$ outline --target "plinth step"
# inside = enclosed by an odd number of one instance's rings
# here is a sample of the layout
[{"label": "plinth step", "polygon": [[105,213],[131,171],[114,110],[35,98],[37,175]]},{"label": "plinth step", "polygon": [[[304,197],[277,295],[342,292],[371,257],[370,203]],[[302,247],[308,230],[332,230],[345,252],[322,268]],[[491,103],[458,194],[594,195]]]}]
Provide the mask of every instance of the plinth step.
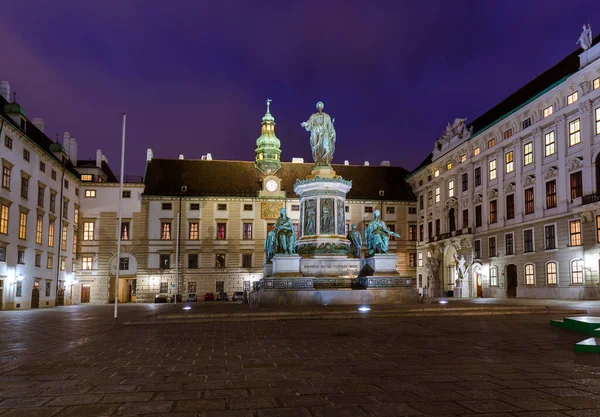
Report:
[{"label": "plinth step", "polygon": [[550,324],[553,326],[567,329],[578,332],[600,337],[600,317],[590,316],[582,316],[580,317],[566,317],[561,320],[551,320]]},{"label": "plinth step", "polygon": [[575,345],[575,351],[577,352],[600,353],[600,338],[596,337],[591,337],[580,342]]}]

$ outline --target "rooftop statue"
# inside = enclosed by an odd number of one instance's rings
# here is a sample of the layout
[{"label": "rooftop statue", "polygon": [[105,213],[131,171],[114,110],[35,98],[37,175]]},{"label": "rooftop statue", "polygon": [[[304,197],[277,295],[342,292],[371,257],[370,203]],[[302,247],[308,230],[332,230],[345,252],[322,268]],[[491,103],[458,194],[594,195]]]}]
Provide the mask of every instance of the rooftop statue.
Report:
[{"label": "rooftop statue", "polygon": [[301,126],[311,133],[310,137],[310,141],[313,159],[317,166],[330,166],[333,156],[335,150],[336,134],[333,124],[335,119],[332,120],[329,115],[323,112],[324,104],[320,101],[316,105],[318,112],[311,115],[308,121],[301,123]]},{"label": "rooftop statue", "polygon": [[456,118],[452,124],[448,123],[445,130],[440,137],[439,140],[443,142],[449,141],[451,139],[456,136],[460,139],[465,139],[469,138],[474,128],[468,128],[465,123],[466,119],[464,118]]},{"label": "rooftop statue", "polygon": [[274,229],[269,232],[264,245],[266,256],[266,262],[270,262],[275,254],[294,254],[295,250],[294,246],[295,240],[295,228],[291,219],[287,217],[285,208],[280,208],[280,216],[277,220],[274,226]]},{"label": "rooftop statue", "polygon": [[585,23],[583,26],[583,30],[577,42],[575,43],[579,43],[582,49],[585,50],[589,49],[592,45],[592,37],[593,39],[592,33],[591,26],[589,23],[586,27]]},{"label": "rooftop statue", "polygon": [[368,254],[370,256],[377,254],[388,254],[388,243],[390,237],[396,237],[400,238],[400,235],[390,230],[386,227],[385,222],[381,218],[381,214],[379,210],[376,210],[373,214],[373,219],[369,224],[365,232],[365,238]]}]

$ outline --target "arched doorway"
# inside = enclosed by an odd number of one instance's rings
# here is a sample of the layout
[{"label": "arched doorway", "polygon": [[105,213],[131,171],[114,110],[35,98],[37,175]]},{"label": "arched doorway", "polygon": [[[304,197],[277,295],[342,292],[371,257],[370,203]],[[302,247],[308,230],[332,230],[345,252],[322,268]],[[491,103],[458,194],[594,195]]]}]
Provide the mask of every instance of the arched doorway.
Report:
[{"label": "arched doorway", "polygon": [[517,272],[517,266],[514,264],[509,264],[506,268],[506,296],[509,298],[515,298],[517,294],[517,287],[518,283]]},{"label": "arched doorway", "polygon": [[445,250],[444,254],[443,263],[443,279],[442,296],[454,296],[455,282],[457,278],[456,275],[456,265],[454,257],[456,253],[455,249],[452,245],[448,245]]},{"label": "arched doorway", "polygon": [[31,308],[39,308],[39,302],[40,294],[39,287],[34,285],[33,289],[32,290],[31,304]]},{"label": "arched doorway", "polygon": [[473,276],[473,280],[474,286],[476,290],[476,297],[480,298],[483,297],[483,289],[482,284],[483,280],[482,271],[482,267],[480,263],[475,263],[471,268],[471,272]]}]

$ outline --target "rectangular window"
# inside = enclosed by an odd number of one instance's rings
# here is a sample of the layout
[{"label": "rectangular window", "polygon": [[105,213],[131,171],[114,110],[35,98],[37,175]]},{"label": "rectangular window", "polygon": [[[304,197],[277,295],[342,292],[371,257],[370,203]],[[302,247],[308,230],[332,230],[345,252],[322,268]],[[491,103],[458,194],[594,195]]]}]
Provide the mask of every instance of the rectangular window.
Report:
[{"label": "rectangular window", "polygon": [[448,172],[450,170],[452,169],[452,162],[448,162],[446,167]]},{"label": "rectangular window", "polygon": [[429,221],[431,222],[428,222],[428,236],[430,240],[433,236],[433,222]]},{"label": "rectangular window", "polygon": [[41,267],[41,255],[40,253],[36,253],[35,255],[34,262],[34,266],[37,267]]},{"label": "rectangular window", "polygon": [[510,194],[506,196],[506,218],[509,219],[513,219],[515,216],[515,205],[514,194]]},{"label": "rectangular window", "polygon": [[417,212],[416,207],[409,207],[408,210],[408,214],[416,214]]},{"label": "rectangular window", "polygon": [[9,207],[3,204],[0,207],[0,233],[3,234],[8,234],[8,229],[9,211]]},{"label": "rectangular window", "polygon": [[37,202],[38,206],[43,208],[44,206],[45,187],[41,186],[38,186],[38,197]]},{"label": "rectangular window", "polygon": [[45,295],[46,297],[50,297],[51,293],[51,288],[52,282],[50,280],[46,280],[45,291]]},{"label": "rectangular window", "polygon": [[490,205],[489,220],[490,224],[493,224],[497,222],[497,200],[492,200],[490,201]]},{"label": "rectangular window", "polygon": [[77,252],[77,242],[78,238],[77,231],[76,229],[73,233],[73,239],[72,241],[73,243],[72,251],[75,255]]},{"label": "rectangular window", "polygon": [[543,109],[543,116],[544,118],[548,117],[553,114],[553,106],[546,107],[548,108]]},{"label": "rectangular window", "polygon": [[226,267],[225,262],[225,254],[216,254],[215,257],[215,268],[219,269],[223,269]]},{"label": "rectangular window", "polygon": [[555,152],[555,133],[556,132],[552,131],[546,134],[545,135],[545,156],[549,156],[554,154]]},{"label": "rectangular window", "polygon": [[424,209],[424,196],[421,194],[419,197],[419,209],[422,210]]},{"label": "rectangular window", "polygon": [[567,96],[567,104],[570,105],[578,101],[578,92],[576,91],[571,94]]},{"label": "rectangular window", "polygon": [[252,223],[243,223],[243,240],[252,240],[253,236],[252,231]]},{"label": "rectangular window", "polygon": [[[55,229],[55,221],[51,219],[49,222],[48,235],[48,247],[54,247]],[[85,241],[85,237],[84,235],[84,239]]]},{"label": "rectangular window", "polygon": [[418,253],[417,261],[417,265],[420,267],[424,266],[423,265],[423,253],[421,252]]},{"label": "rectangular window", "polygon": [[462,186],[462,192],[464,192],[468,190],[468,175],[467,173],[463,173],[461,178]]},{"label": "rectangular window", "polygon": [[480,147],[476,147],[478,148],[475,148],[473,152],[474,156],[476,156],[480,154]]},{"label": "rectangular window", "polygon": [[252,268],[252,254],[248,253],[244,253],[243,255],[242,253],[242,268],[243,268],[247,269]]},{"label": "rectangular window", "polygon": [[64,225],[63,225],[62,229],[61,242],[61,249],[62,251],[66,251],[67,249],[67,240],[68,226]]},{"label": "rectangular window", "polygon": [[91,221],[86,221],[85,223],[84,221],[83,236],[83,240],[86,241],[90,241],[94,240],[94,236],[95,222]]},{"label": "rectangular window", "polygon": [[199,211],[200,207],[200,204],[198,203],[190,203],[190,211]]},{"label": "rectangular window", "polygon": [[546,183],[546,208],[549,209],[557,207],[556,181],[557,180],[552,180],[547,182]]},{"label": "rectangular window", "polygon": [[496,179],[496,160],[494,159],[489,162],[489,179],[492,180]]},{"label": "rectangular window", "polygon": [[119,260],[119,270],[121,271],[125,271],[129,270],[129,258],[127,257],[121,257]]},{"label": "rectangular window", "polygon": [[8,149],[12,149],[13,143],[12,139],[9,137],[5,135],[5,145]]},{"label": "rectangular window", "polygon": [[498,280],[497,271],[498,271],[497,267],[491,267],[489,271],[490,279],[490,286],[498,286]]},{"label": "rectangular window", "polygon": [[[6,262],[6,248],[4,247],[0,247],[0,262]],[[0,283],[1,285],[1,281]]]},{"label": "rectangular window", "polygon": [[53,267],[53,255],[50,255],[50,253],[47,257],[47,269],[52,269]]},{"label": "rectangular window", "polygon": [[584,282],[584,278],[583,269],[584,265],[583,260],[579,259],[581,260],[576,260],[572,261],[571,265],[572,271],[572,283],[575,284],[583,284]]},{"label": "rectangular window", "polygon": [[128,221],[122,221],[121,224],[121,229],[120,233],[121,239],[122,241],[126,241],[130,240],[130,222]]},{"label": "rectangular window", "polygon": [[171,222],[161,222],[161,240],[171,240]]},{"label": "rectangular window", "polygon": [[506,139],[510,138],[513,134],[513,133],[512,129],[510,129],[506,130],[503,134],[503,138]]},{"label": "rectangular window", "polygon": [[21,186],[21,197],[27,199],[28,197],[28,189],[29,179],[24,177],[22,177]]},{"label": "rectangular window", "polygon": [[63,218],[68,219],[68,208],[69,202],[67,200],[63,200],[63,208],[62,212]]},{"label": "rectangular window", "polygon": [[522,129],[525,129],[531,126],[531,118],[526,118],[522,123]]},{"label": "rectangular window", "polygon": [[196,293],[196,290],[197,286],[195,281],[191,282],[190,280],[188,283],[188,293]]},{"label": "rectangular window", "polygon": [[408,253],[409,261],[409,267],[416,267],[417,259],[417,254],[415,253]]},{"label": "rectangular window", "polygon": [[479,240],[475,240],[474,243],[474,258],[477,259],[481,259],[481,241]]},{"label": "rectangular window", "polygon": [[79,215],[79,210],[78,206],[74,205],[74,217],[73,219],[74,223],[74,227],[76,228],[78,227]]},{"label": "rectangular window", "polygon": [[544,229],[545,237],[545,249],[548,250],[556,249],[556,243],[555,226],[553,225],[546,225]]},{"label": "rectangular window", "polygon": [[525,253],[529,253],[534,251],[533,233],[533,229],[527,229],[529,230],[524,230],[524,251]]},{"label": "rectangular window", "polygon": [[595,110],[595,128],[596,126],[595,132],[597,135],[600,134],[600,107],[596,109]]},{"label": "rectangular window", "polygon": [[571,199],[573,200],[577,198],[582,197],[583,192],[582,187],[582,172],[580,171],[575,173],[570,174]]},{"label": "rectangular window", "polygon": [[167,293],[168,291],[168,282],[160,282],[160,293]]},{"label": "rectangular window", "polygon": [[448,183],[448,197],[453,197],[454,195],[454,181],[452,180],[451,179]]},{"label": "rectangular window", "polygon": [[509,152],[505,154],[505,161],[506,169],[506,173],[510,173],[514,171],[514,164],[513,155],[513,151],[509,151]]},{"label": "rectangular window", "polygon": [[490,237],[489,240],[489,257],[495,257],[497,256],[496,247],[496,238],[494,237]]},{"label": "rectangular window", "polygon": [[42,244],[43,234],[43,215],[39,215],[37,216],[36,227],[36,235],[35,242],[38,244]]},{"label": "rectangular window", "polygon": [[228,210],[227,209],[227,204],[224,204],[222,203],[217,205],[217,210],[222,211]]},{"label": "rectangular window", "polygon": [[481,184],[481,167],[476,167],[474,171],[474,182],[475,186],[480,186]]},{"label": "rectangular window", "polygon": [[129,190],[123,190],[122,194],[122,198],[127,199],[131,198],[131,191]]},{"label": "rectangular window", "polygon": [[464,209],[462,212],[462,219],[463,223],[462,224],[463,228],[467,228],[469,224],[469,220],[468,209]]},{"label": "rectangular window", "polygon": [[435,177],[437,178],[440,174],[439,168],[438,170],[437,168],[434,172],[434,177]]},{"label": "rectangular window", "polygon": [[52,180],[56,180],[57,176],[57,174],[55,170],[51,170],[51,176]]},{"label": "rectangular window", "polygon": [[490,148],[494,146],[495,146],[495,138],[491,138],[493,139],[488,140],[488,148]]},{"label": "rectangular window", "polygon": [[45,163],[40,161],[39,166],[39,168],[41,172],[45,172]]},{"label": "rectangular window", "polygon": [[364,208],[364,212],[367,213],[371,213],[373,212],[373,208],[370,206],[365,206]]},{"label": "rectangular window", "polygon": [[93,176],[90,174],[81,174],[81,181],[89,182],[93,180]]},{"label": "rectangular window", "polygon": [[198,254],[188,254],[188,269],[198,269]]},{"label": "rectangular window", "polygon": [[21,282],[20,280],[16,282],[16,297],[21,297],[22,295],[22,280]]},{"label": "rectangular window", "polygon": [[3,166],[2,185],[2,187],[6,189],[10,189],[11,175],[11,168],[7,167],[8,166]]},{"label": "rectangular window", "polygon": [[597,235],[597,243],[600,243],[600,216],[598,216],[596,217]]},{"label": "rectangular window", "polygon": [[526,264],[525,267],[525,277],[526,285],[533,285],[535,284],[534,265],[532,264]]},{"label": "rectangular window", "polygon": [[460,162],[462,163],[466,161],[466,154],[462,154],[460,158]]},{"label": "rectangular window", "polygon": [[226,238],[226,223],[217,223],[217,232],[216,239],[219,240],[225,240]]},{"label": "rectangular window", "polygon": [[440,188],[441,187],[436,187],[435,190],[435,201],[436,203],[440,202],[441,197]]},{"label": "rectangular window", "polygon": [[244,204],[244,211],[252,211],[253,209],[253,205],[251,204]]},{"label": "rectangular window", "polygon": [[17,263],[21,264],[25,264],[25,251],[23,250],[18,250],[18,258]]},{"label": "rectangular window", "polygon": [[570,246],[578,246],[582,244],[581,233],[581,221],[579,220],[569,221],[570,239]]},{"label": "rectangular window", "polygon": [[20,213],[19,230],[19,239],[26,239],[27,231],[27,214],[23,212]]},{"label": "rectangular window", "polygon": [[[435,221],[436,229],[436,235],[440,235],[441,233],[441,224],[440,219],[436,219]],[[388,227],[389,229],[389,226]]]},{"label": "rectangular window", "polygon": [[162,203],[161,205],[161,209],[164,210],[172,210],[172,203]]},{"label": "rectangular window", "polygon": [[298,212],[300,211],[300,205],[296,204],[292,204],[291,207],[291,211]]},{"label": "rectangular window", "polygon": [[530,214],[534,212],[534,189],[535,188],[531,187],[527,189],[525,189],[525,214]]},{"label": "rectangular window", "polygon": [[388,207],[390,206],[386,207],[386,214],[394,214],[395,212],[395,207]]},{"label": "rectangular window", "polygon": [[552,285],[558,284],[557,283],[557,270],[556,263],[554,262],[548,262],[546,265],[546,274],[547,284]]},{"label": "rectangular window", "polygon": [[577,119],[569,123],[569,146],[573,146],[580,143],[581,139],[580,134],[580,119]]},{"label": "rectangular window", "polygon": [[159,256],[160,268],[163,269],[169,269],[170,267],[170,254],[160,254]]},{"label": "rectangular window", "polygon": [[433,199],[432,195],[433,195],[431,190],[429,190],[428,193],[428,207],[431,207],[433,203]]},{"label": "rectangular window", "polygon": [[199,240],[199,223],[197,222],[190,222],[189,225],[189,240]]},{"label": "rectangular window", "polygon": [[513,255],[514,253],[514,242],[513,235],[514,234],[510,233],[505,235],[505,247],[506,255]]},{"label": "rectangular window", "polygon": [[23,149],[23,159],[26,161],[30,161],[30,154],[29,150],[25,149]]},{"label": "rectangular window", "polygon": [[56,194],[52,192],[50,192],[50,199],[49,208],[50,212],[55,213],[56,209]]},{"label": "rectangular window", "polygon": [[[421,224],[419,226],[419,241],[421,241],[421,243],[424,239],[424,226],[425,225]],[[599,240],[600,238],[600,230],[599,232]]]},{"label": "rectangular window", "polygon": [[409,241],[416,241],[417,239],[417,229],[416,225],[409,225],[408,229]]},{"label": "rectangular window", "polygon": [[96,190],[92,190],[86,189],[84,194],[85,198],[95,198],[96,196]]},{"label": "rectangular window", "polygon": [[475,208],[475,226],[477,227],[481,227],[482,225],[482,207],[481,205],[477,205]]},{"label": "rectangular window", "polygon": [[528,165],[533,163],[533,146],[532,142],[527,142],[529,143],[524,144],[524,165]]},{"label": "rectangular window", "polygon": [[600,88],[600,77],[599,77],[593,80],[593,88],[594,90]]}]

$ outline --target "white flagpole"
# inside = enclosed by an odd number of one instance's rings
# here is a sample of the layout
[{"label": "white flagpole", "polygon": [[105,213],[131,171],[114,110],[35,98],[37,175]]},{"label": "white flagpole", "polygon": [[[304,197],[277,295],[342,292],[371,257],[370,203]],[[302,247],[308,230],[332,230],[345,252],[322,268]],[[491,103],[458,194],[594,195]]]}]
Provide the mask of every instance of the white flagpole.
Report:
[{"label": "white flagpole", "polygon": [[123,193],[124,171],[125,140],[126,118],[126,113],[123,113],[122,126],[122,146],[120,178],[119,199],[118,228],[117,254],[116,265],[117,269],[115,279],[115,298],[114,315],[114,319],[117,320],[118,294],[119,283],[120,261],[121,244],[122,212],[122,197]]}]

